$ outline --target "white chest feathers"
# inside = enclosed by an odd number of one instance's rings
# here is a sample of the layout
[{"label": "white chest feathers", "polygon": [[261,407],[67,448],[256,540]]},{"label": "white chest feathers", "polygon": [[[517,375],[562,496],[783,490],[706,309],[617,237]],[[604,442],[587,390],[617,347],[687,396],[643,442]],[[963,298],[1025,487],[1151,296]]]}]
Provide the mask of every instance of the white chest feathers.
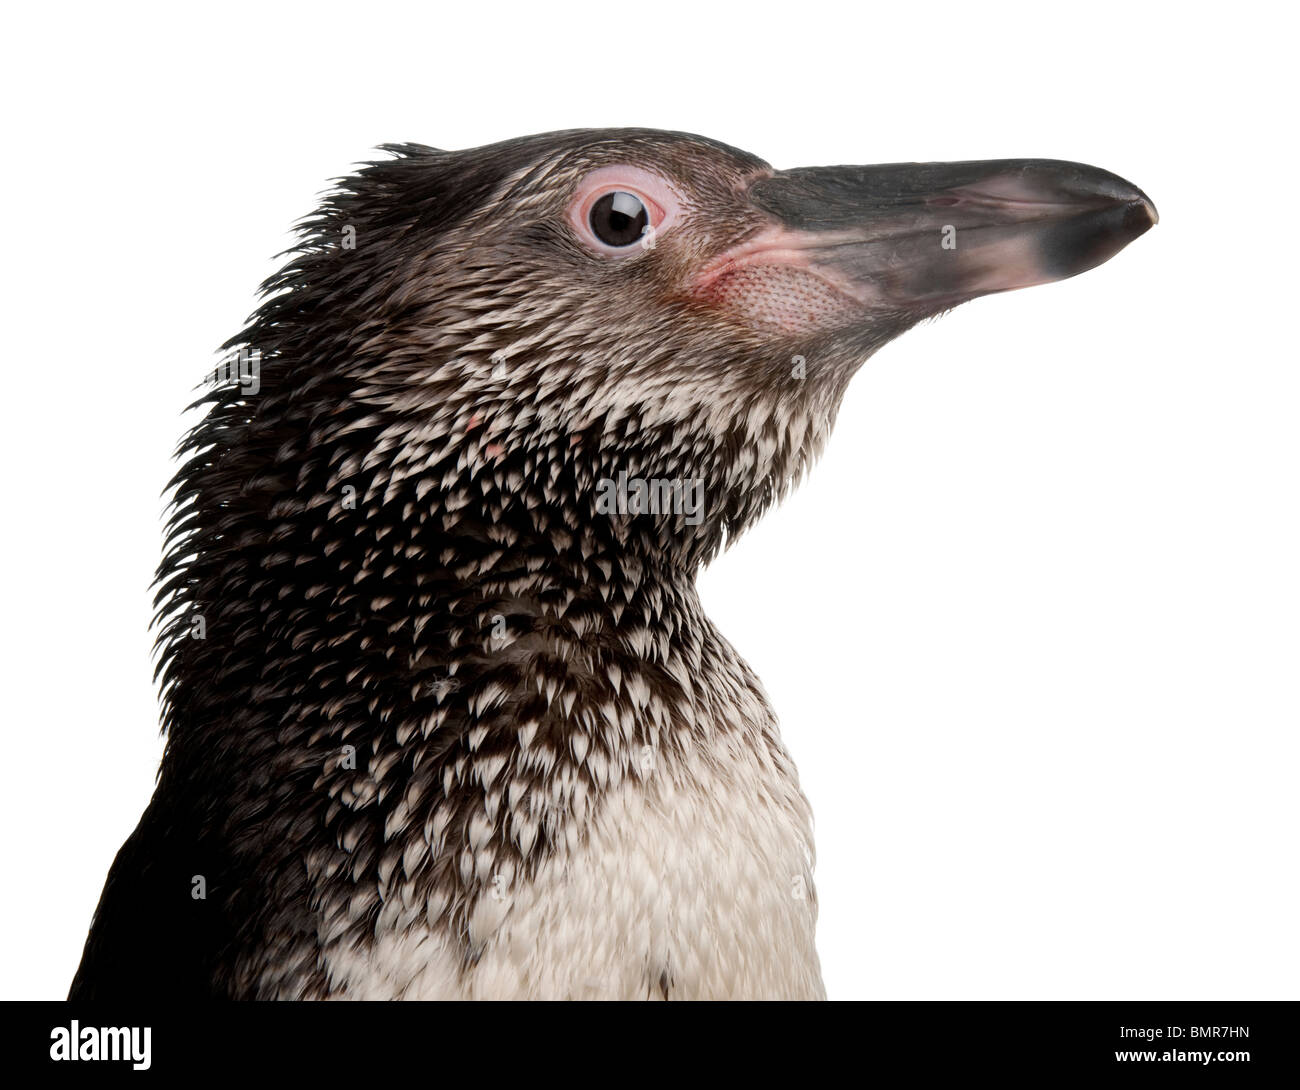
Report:
[{"label": "white chest feathers", "polygon": [[816,902],[812,879],[811,816],[788,759],[774,737],[764,733],[724,737],[641,780],[627,780],[601,797],[580,835],[542,865],[533,880],[500,887],[480,901],[470,921],[470,940],[482,952],[474,965],[465,967],[462,944],[451,948],[444,937],[420,925],[404,931],[380,928],[371,946],[328,951],[325,966],[332,994],[356,999],[824,999],[814,938]]}]

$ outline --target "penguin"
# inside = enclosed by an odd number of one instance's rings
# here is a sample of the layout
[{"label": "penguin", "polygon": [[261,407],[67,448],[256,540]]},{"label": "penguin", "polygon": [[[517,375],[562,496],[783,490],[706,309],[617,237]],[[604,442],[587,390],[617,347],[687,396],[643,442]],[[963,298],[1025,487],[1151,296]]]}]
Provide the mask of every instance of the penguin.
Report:
[{"label": "penguin", "polygon": [[877,349],[912,326],[979,296],[1060,280],[1103,263],[1157,222],[1152,201],[1122,177],[1083,164],[1035,159],[774,169],[756,156],[700,136],[639,129],[562,131],[461,151],[391,144],[325,196],[199,401],[204,416],[182,443],[157,585],[158,673],[165,748],[152,801],[111,866],[71,989],[70,999],[822,999],[811,813],[761,683],[700,607],[696,573],[789,491],[823,450],[849,379]]}]

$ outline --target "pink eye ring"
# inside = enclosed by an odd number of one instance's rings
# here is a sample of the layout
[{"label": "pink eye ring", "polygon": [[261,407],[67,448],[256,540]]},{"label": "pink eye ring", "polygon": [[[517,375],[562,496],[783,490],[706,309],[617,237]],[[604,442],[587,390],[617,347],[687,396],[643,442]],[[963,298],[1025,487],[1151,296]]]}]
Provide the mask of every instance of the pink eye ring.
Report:
[{"label": "pink eye ring", "polygon": [[584,179],[571,203],[568,216],[571,226],[589,248],[608,255],[624,255],[650,248],[653,240],[679,218],[680,208],[678,197],[662,178],[644,169],[628,166],[612,166],[594,171]]}]

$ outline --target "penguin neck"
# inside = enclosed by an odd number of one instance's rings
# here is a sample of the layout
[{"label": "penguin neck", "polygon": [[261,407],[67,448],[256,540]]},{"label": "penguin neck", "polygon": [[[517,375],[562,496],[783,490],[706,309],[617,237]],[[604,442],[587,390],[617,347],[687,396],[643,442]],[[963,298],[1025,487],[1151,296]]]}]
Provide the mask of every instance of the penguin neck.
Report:
[{"label": "penguin neck", "polygon": [[[440,581],[427,606],[418,594],[408,609],[425,621],[423,645],[450,658],[483,656],[528,659],[530,653],[584,663],[625,659],[666,660],[680,626],[701,616],[693,573],[642,537],[550,529],[539,536],[486,543],[475,535],[457,544],[458,561],[448,566],[454,580]],[[422,586],[423,570],[412,582]]]},{"label": "penguin neck", "polygon": [[635,519],[598,520],[594,526],[567,527],[537,507],[505,519],[490,519],[426,495],[417,509],[404,494],[379,505],[304,504],[299,517],[284,520],[270,535],[225,535],[222,547],[209,549],[187,566],[189,607],[180,619],[203,618],[203,639],[184,629],[172,642],[169,728],[174,738],[203,722],[203,730],[238,730],[260,725],[281,737],[300,733],[322,738],[366,737],[398,718],[408,724],[479,717],[468,705],[481,684],[523,691],[563,676],[575,683],[570,704],[593,697],[591,678],[602,672],[617,677],[646,666],[662,681],[683,640],[699,641],[705,621],[695,587],[695,571],[663,548],[659,530]]},{"label": "penguin neck", "polygon": [[[608,791],[652,792],[721,755],[748,751],[719,736],[773,730],[758,683],[709,624],[698,601],[693,568],[664,543],[667,525],[651,517],[577,519],[568,504],[518,492],[507,501],[474,485],[477,502],[462,502],[468,482],[422,491],[428,476],[378,484],[357,475],[341,481],[328,459],[311,475],[252,474],[235,459],[239,489],[218,461],[198,487],[230,499],[199,508],[202,520],[173,571],[183,590],[178,618],[203,615],[206,638],[194,639],[173,627],[164,664],[168,749],[159,788],[199,828],[217,811],[248,832],[219,845],[219,862],[205,864],[237,885],[250,883],[250,868],[307,868],[313,898],[344,906],[379,894],[399,917],[384,923],[400,931],[415,925],[402,906],[412,906],[459,944],[497,877],[523,883],[578,838]],[[372,913],[350,918],[338,941],[363,943],[376,927]],[[291,927],[295,902],[267,905],[268,927]],[[777,762],[776,742],[764,737],[757,750]],[[428,860],[412,874],[401,868],[404,859]],[[275,814],[274,834],[262,819]]]}]

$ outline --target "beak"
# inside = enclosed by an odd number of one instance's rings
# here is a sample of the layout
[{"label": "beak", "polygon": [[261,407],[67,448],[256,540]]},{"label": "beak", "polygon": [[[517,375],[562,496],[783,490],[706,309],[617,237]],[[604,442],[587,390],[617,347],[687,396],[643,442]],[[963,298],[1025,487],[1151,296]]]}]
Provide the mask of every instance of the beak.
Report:
[{"label": "beak", "polygon": [[795,169],[756,179],[749,188],[750,199],[776,223],[751,242],[741,260],[761,260],[759,252],[775,253],[826,278],[862,306],[935,312],[975,297],[1068,278],[1103,263],[1157,222],[1156,208],[1141,190],[1118,176],[1094,167],[1062,161],[1030,159]]}]

